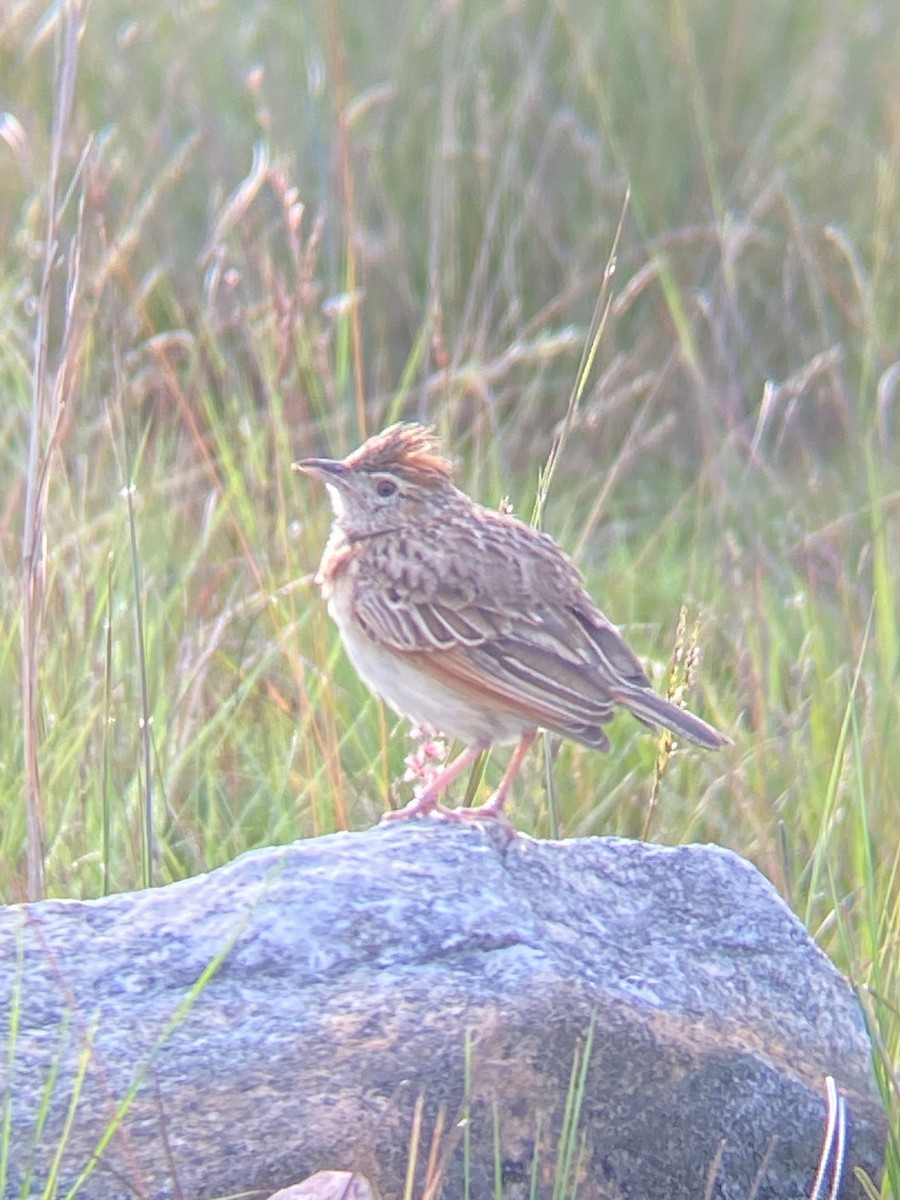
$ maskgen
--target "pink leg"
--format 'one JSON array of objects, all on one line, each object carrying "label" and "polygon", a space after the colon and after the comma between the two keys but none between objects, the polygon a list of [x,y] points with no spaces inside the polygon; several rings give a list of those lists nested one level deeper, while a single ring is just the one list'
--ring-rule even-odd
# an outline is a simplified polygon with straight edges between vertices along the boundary
[{"label": "pink leg", "polygon": [[490,818],[506,819],[502,808],[524,760],[532,746],[536,736],[536,729],[523,733],[507,768],[496,791],[484,805],[452,810],[440,809],[447,815],[459,820]]},{"label": "pink leg", "polygon": [[446,812],[438,803],[439,798],[448,787],[465,771],[471,766],[488,746],[477,744],[467,748],[456,759],[441,770],[421,793],[402,809],[383,813],[382,822],[408,818],[428,813],[437,809]]}]

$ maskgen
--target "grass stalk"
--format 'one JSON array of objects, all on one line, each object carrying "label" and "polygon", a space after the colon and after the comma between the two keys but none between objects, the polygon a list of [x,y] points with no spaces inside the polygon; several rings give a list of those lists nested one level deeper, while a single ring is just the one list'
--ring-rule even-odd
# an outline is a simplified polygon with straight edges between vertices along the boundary
[{"label": "grass stalk", "polygon": [[[33,901],[45,895],[43,856],[45,841],[40,761],[40,680],[39,657],[45,579],[43,558],[44,520],[50,474],[50,461],[58,433],[65,396],[59,387],[65,379],[72,334],[72,304],[67,305],[60,367],[54,380],[49,361],[54,283],[62,213],[60,196],[63,155],[75,93],[79,44],[84,18],[83,6],[75,0],[70,0],[63,7],[56,34],[53,86],[54,103],[48,175],[44,198],[45,226],[42,269],[37,301],[32,366],[32,400],[28,444],[22,544],[22,655],[21,670],[27,826],[27,896]],[[77,273],[72,272],[70,302],[77,288]],[[78,263],[77,248],[72,246],[73,263]]]}]

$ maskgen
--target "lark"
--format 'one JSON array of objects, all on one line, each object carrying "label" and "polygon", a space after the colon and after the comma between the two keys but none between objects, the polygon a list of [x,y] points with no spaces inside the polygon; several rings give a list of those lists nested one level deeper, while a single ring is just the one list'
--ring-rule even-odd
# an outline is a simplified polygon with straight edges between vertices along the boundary
[{"label": "lark", "polygon": [[[574,564],[550,537],[510,515],[484,508],[453,485],[451,464],[441,453],[433,431],[416,423],[397,423],[374,436],[343,460],[311,458],[292,465],[327,485],[334,522],[316,578],[355,669],[367,686],[401,715],[467,744],[465,750],[420,791],[408,806],[385,817],[410,817],[435,811],[455,817],[502,817],[504,802],[539,729],[543,729],[604,752],[611,746],[603,728],[619,705],[644,722],[708,750],[726,746],[731,740],[696,716],[655,693],[637,658],[588,593]],[[484,805],[447,810],[439,801],[447,789],[494,743],[517,743],[498,789]]]}]

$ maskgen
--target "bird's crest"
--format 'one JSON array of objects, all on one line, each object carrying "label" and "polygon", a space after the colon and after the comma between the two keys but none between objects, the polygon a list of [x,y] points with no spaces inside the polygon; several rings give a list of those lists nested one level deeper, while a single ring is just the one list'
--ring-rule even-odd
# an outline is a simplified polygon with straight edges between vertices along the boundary
[{"label": "bird's crest", "polygon": [[370,438],[344,460],[347,467],[368,472],[391,471],[411,481],[428,486],[434,486],[452,476],[452,462],[439,453],[438,440],[433,430],[417,423],[397,423]]}]

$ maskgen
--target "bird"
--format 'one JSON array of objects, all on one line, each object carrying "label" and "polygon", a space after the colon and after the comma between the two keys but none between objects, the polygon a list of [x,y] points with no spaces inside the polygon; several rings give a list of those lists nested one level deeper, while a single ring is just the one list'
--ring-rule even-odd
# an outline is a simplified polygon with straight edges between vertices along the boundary
[{"label": "bird", "polygon": [[[662,728],[699,747],[716,750],[732,741],[699,717],[655,693],[638,659],[586,590],[580,571],[552,538],[508,513],[485,508],[454,485],[452,463],[443,454],[433,428],[401,421],[372,436],[344,459],[306,458],[291,466],[326,485],[333,513],[332,528],[315,578],[354,668],[366,686],[401,715],[465,744],[465,749],[424,786],[405,808],[385,813],[385,819],[437,813],[458,818],[505,818],[504,804],[539,729],[602,751],[611,749],[604,727],[620,706],[650,727]],[[516,743],[497,790],[483,805],[450,809],[439,803],[446,790],[494,743]]]}]

